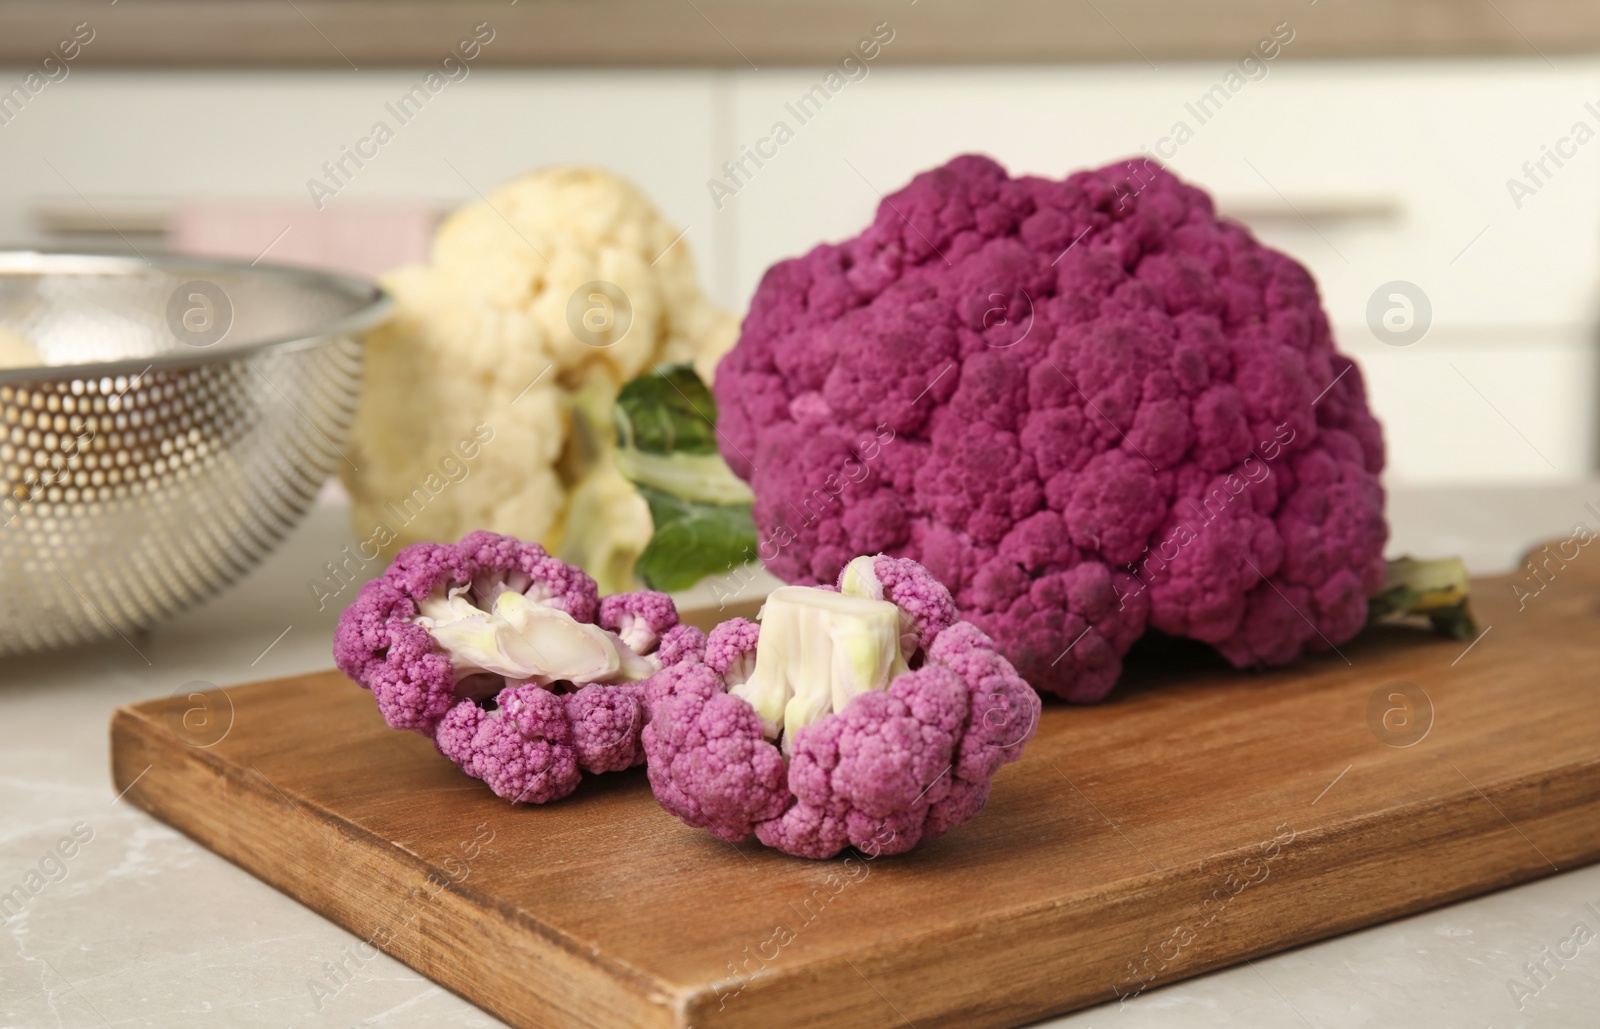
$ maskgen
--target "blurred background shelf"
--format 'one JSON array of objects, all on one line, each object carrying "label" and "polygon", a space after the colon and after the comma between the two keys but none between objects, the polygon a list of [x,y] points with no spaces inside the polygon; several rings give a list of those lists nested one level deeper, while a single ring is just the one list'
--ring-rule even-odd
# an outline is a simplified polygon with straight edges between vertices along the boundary
[{"label": "blurred background shelf", "polygon": [[[508,38],[485,61],[506,66],[751,66],[804,65],[833,61],[852,35],[877,21],[916,22],[918,34],[886,60],[909,64],[1161,60],[1234,57],[1254,35],[1289,16],[1318,31],[1299,53],[1306,57],[1562,53],[1585,52],[1600,42],[1600,8],[1583,0],[1404,0],[1348,0],[1290,8],[1274,0],[1238,0],[1201,4],[1188,0],[1101,0],[1096,4],[1055,0],[925,0],[914,8],[900,0],[699,0],[691,6],[670,0],[530,0],[520,3],[335,0],[145,0],[94,11],[95,24],[108,30],[96,59],[111,64],[207,67],[368,67],[432,62],[460,28],[486,19],[508,30]],[[0,63],[31,63],[52,45],[67,14],[57,2],[24,0],[2,4],[7,31],[0,39]]]}]

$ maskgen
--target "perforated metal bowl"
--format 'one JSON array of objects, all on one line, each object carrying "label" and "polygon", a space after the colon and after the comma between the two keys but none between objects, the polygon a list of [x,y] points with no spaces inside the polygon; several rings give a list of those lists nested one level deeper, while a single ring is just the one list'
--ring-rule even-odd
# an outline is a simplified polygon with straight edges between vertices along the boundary
[{"label": "perforated metal bowl", "polygon": [[385,317],[392,302],[370,282],[306,270],[184,258],[135,258],[0,252],[0,328],[19,334],[35,346],[46,365],[0,372],[0,655],[135,633],[212,594],[256,565],[302,517],[342,453],[358,397],[362,363],[360,333]]}]

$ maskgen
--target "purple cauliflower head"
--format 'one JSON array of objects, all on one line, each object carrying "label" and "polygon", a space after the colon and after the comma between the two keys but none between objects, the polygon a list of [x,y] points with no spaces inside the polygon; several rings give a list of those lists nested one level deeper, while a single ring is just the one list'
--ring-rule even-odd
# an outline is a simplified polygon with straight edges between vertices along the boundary
[{"label": "purple cauliflower head", "polygon": [[711,630],[703,658],[669,666],[643,684],[652,715],[642,734],[652,787],[663,806],[688,824],[734,842],[754,833],[763,843],[795,856],[824,859],[851,845],[871,856],[904,852],[972,819],[984,805],[995,770],[1018,757],[1038,726],[1040,699],[977,626],[956,621],[950,593],[916,562],[881,556],[848,562],[835,588],[783,587],[769,597],[759,625],[735,618]]},{"label": "purple cauliflower head", "polygon": [[720,363],[715,383],[724,458],[751,485],[768,568],[791,583],[833,581],[852,554],[881,552],[918,561],[949,586],[961,617],[986,631],[1030,683],[1076,701],[1097,701],[1115,684],[1125,652],[1147,628],[1208,643],[1237,666],[1278,663],[1347,640],[1364,625],[1368,597],[1384,582],[1383,441],[1354,362],[1336,351],[1313,281],[1303,267],[1215,215],[1209,196],[1148,161],[1122,163],[1056,180],[1011,177],[993,160],[969,155],[926,173],[886,200],[861,236],[772,266],[757,289],[738,344]]},{"label": "purple cauliflower head", "polygon": [[455,544],[418,543],[403,549],[382,576],[366,584],[341,617],[333,648],[338,668],[373,694],[388,725],[429,735],[441,752],[508,800],[541,803],[570,794],[583,772],[608,772],[643,762],[640,734],[649,714],[642,682],[662,668],[662,650],[675,662],[693,657],[704,640],[677,623],[677,612],[668,596],[650,591],[599,598],[594,581],[582,571],[548,555],[541,546],[486,532],[474,532]]}]

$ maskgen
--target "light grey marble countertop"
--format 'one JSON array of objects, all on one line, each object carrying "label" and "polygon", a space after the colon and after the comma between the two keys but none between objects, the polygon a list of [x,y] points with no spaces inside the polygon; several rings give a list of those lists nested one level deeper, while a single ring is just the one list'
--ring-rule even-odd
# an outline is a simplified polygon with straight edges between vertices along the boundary
[{"label": "light grey marble countertop", "polygon": [[[320,610],[308,586],[352,539],[341,507],[322,503],[269,562],[214,602],[146,636],[53,655],[0,659],[0,894],[38,874],[44,886],[0,929],[0,1027],[157,1026],[172,1029],[230,1026],[498,1026],[502,1023],[386,956],[346,963],[353,973],[330,1000],[312,993],[357,939],[116,797],[110,785],[106,727],[115,706],[189,689],[192,682],[224,685],[327,668],[337,605]],[[1600,1025],[1600,936],[1536,981],[1523,966],[1557,949],[1580,921],[1600,935],[1600,865],[1592,866],[1255,961],[1045,1023],[1054,1029],[1245,1026],[1432,1026],[1468,1029]],[[1600,482],[1534,488],[1398,490],[1391,496],[1392,553],[1462,554],[1477,573],[1505,572],[1534,539],[1568,533],[1578,519],[1599,528]],[[65,861],[52,856],[62,838],[77,834]],[[1510,982],[1530,988],[1519,1008]]]}]

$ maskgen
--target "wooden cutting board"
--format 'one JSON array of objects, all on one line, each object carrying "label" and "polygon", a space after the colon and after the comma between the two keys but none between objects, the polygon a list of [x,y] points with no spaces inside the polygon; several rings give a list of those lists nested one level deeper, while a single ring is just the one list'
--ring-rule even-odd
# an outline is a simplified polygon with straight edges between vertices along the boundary
[{"label": "wooden cutting board", "polygon": [[655,806],[642,770],[590,778],[565,802],[514,808],[459,772],[421,737],[385,728],[369,696],[333,671],[121,708],[112,719],[113,780],[128,799],[351,931],[516,1026],[655,1027],[1012,1026],[1596,860],[1600,842],[1600,557],[1584,551],[1520,609],[1508,579],[1479,581],[1473,597],[1484,634],[1473,645],[1391,627],[1282,671],[1240,674],[1190,652],[1138,664],[1109,703],[1083,709],[1050,702],[1024,760],[1001,771],[988,807],[976,821],[906,856],[808,862],[689,829]]}]

